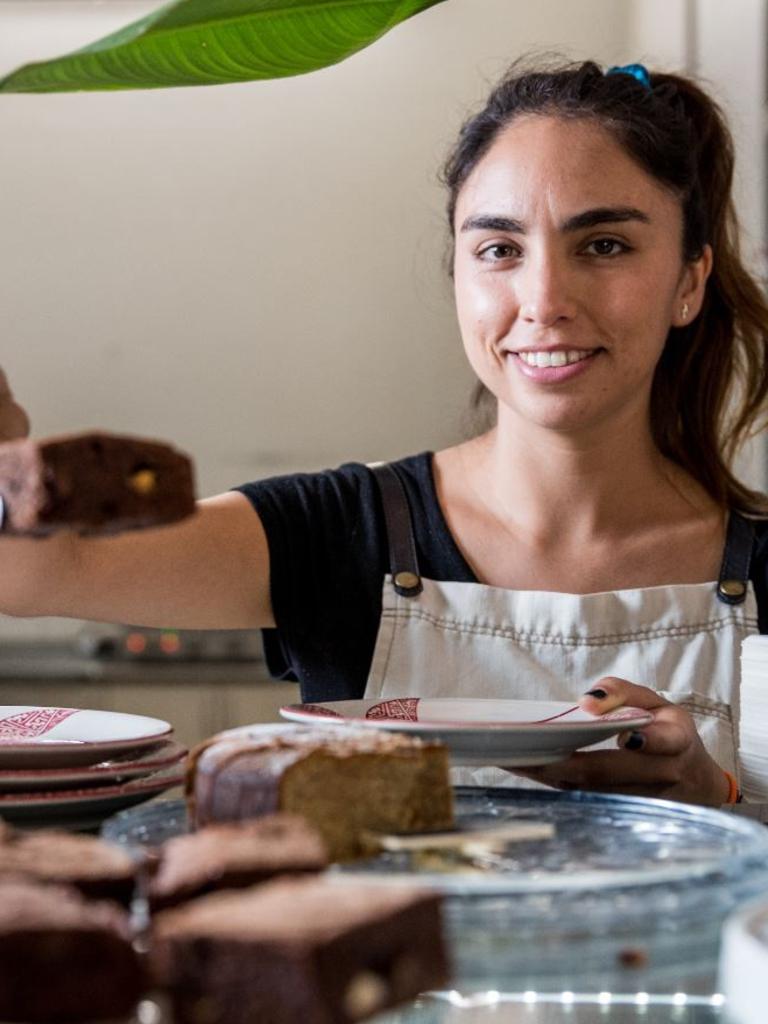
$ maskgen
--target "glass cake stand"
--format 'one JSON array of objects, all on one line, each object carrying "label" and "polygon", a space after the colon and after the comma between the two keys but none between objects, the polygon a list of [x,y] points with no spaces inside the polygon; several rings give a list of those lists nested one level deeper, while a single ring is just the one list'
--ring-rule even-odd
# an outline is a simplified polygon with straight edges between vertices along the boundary
[{"label": "glass cake stand", "polygon": [[[471,830],[520,819],[552,824],[553,838],[510,843],[502,853],[467,865],[449,857],[439,864],[407,853],[390,853],[330,870],[335,882],[362,877],[385,884],[406,878],[444,891],[448,935],[455,966],[453,990],[427,996],[408,1008],[376,1018],[382,1024],[491,1024],[552,1024],[607,1020],[614,1024],[686,1024],[728,1020],[716,983],[721,923],[737,906],[768,891],[768,829],[758,823],[729,813],[666,801],[585,793],[463,787],[455,790],[458,827]],[[105,838],[129,847],[154,846],[189,829],[183,801],[162,800],[115,815],[101,830]]]}]

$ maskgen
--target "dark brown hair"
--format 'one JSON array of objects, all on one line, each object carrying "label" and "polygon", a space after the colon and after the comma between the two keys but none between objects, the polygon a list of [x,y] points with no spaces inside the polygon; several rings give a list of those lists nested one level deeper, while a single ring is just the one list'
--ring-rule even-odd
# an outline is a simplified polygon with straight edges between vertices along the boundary
[{"label": "dark brown hair", "polygon": [[[768,498],[748,488],[732,474],[732,461],[743,443],[766,426],[765,414],[768,391],[768,307],[760,286],[746,268],[740,255],[739,230],[731,193],[734,157],[733,141],[720,108],[697,84],[682,76],[652,72],[647,85],[628,73],[605,73],[596,63],[541,65],[531,70],[527,63],[517,62],[491,93],[484,108],[463,125],[457,142],[444,167],[442,179],[449,192],[447,209],[452,237],[457,198],[467,177],[490,148],[500,131],[523,113],[596,120],[646,172],[674,192],[681,204],[683,216],[683,259],[696,260],[707,243],[713,247],[713,265],[700,315],[689,326],[671,329],[653,379],[650,414],[653,436],[659,451],[689,472],[719,504],[758,514],[768,514]],[[473,396],[475,407],[482,406],[489,394],[481,383]]]}]

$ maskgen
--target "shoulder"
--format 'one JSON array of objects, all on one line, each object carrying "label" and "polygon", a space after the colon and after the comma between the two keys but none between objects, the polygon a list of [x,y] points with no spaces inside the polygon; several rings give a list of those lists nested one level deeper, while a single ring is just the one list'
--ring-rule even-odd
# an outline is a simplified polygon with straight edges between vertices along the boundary
[{"label": "shoulder", "polygon": [[753,551],[753,562],[755,559],[764,561],[768,560],[768,516],[742,515],[748,521],[752,529],[754,538]]},{"label": "shoulder", "polygon": [[754,535],[751,575],[755,578],[757,576],[764,578],[768,577],[768,518],[762,518],[750,517],[750,521]]},{"label": "shoulder", "polygon": [[359,463],[349,463],[335,469],[279,475],[247,483],[235,488],[247,497],[269,530],[271,526],[297,526],[302,522],[321,532],[326,522],[331,528],[338,525],[340,520],[346,522],[356,519],[362,510],[371,506],[373,482],[368,467]]},{"label": "shoulder", "polygon": [[[342,524],[349,530],[361,523],[375,529],[381,522],[381,504],[377,484],[369,465],[351,461],[333,469],[280,475],[247,483],[235,488],[248,498],[269,529],[270,524],[296,525],[302,521],[312,526],[313,532],[337,531]],[[411,501],[418,500],[428,485],[430,477],[430,452],[404,458],[391,463],[398,471]]]},{"label": "shoulder", "polygon": [[429,450],[421,453],[397,460],[389,464],[397,473],[404,486],[412,512],[416,514],[424,513],[426,509],[431,509],[435,499],[434,482],[432,466],[433,455]]},{"label": "shoulder", "polygon": [[293,499],[299,501],[337,500],[342,501],[368,490],[370,473],[366,465],[359,463],[348,463],[336,468],[317,471],[282,474],[246,483],[234,488],[244,494],[256,505],[272,501],[285,501]]}]

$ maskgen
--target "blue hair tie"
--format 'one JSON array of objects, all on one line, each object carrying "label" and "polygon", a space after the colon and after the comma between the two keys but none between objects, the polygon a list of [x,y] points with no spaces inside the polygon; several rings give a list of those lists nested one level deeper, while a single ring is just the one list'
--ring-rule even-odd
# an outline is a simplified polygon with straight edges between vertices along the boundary
[{"label": "blue hair tie", "polygon": [[636,63],[623,66],[614,66],[609,68],[605,73],[607,75],[622,74],[629,75],[636,79],[640,84],[650,91],[651,85],[649,73],[645,66],[641,64]]}]

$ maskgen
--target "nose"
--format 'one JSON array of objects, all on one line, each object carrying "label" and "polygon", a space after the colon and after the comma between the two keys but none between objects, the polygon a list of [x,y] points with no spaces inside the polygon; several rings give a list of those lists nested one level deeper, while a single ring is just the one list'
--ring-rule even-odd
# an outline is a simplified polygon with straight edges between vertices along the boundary
[{"label": "nose", "polygon": [[538,253],[529,252],[528,257],[516,276],[515,284],[518,289],[520,316],[527,322],[540,326],[549,327],[561,321],[572,319],[575,313],[575,304],[573,292],[573,283],[563,256],[549,250],[544,250]]}]

